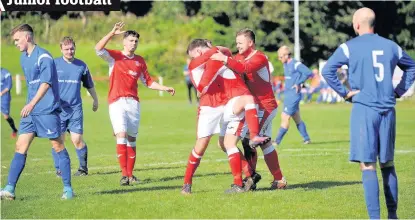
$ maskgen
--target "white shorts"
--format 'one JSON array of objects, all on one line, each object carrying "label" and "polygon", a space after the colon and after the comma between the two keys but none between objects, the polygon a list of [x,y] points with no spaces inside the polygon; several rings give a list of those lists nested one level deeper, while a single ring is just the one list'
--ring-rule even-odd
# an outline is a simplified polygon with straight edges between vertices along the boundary
[{"label": "white shorts", "polygon": [[224,111],[223,118],[221,121],[220,128],[221,128],[220,132],[220,136],[225,136],[225,134],[239,135],[241,133],[244,123],[245,113],[244,111],[237,115],[233,113],[233,108],[237,100],[238,100],[240,96],[237,96],[228,101],[224,108]]},{"label": "white shorts", "polygon": [[219,125],[221,120],[222,120],[224,110],[224,106],[213,107],[205,106],[200,106],[198,110],[197,134],[197,139],[210,136],[214,134],[220,133],[220,129]]},{"label": "white shorts", "polygon": [[137,137],[140,119],[140,103],[133,98],[127,97],[122,97],[109,105],[109,112],[114,134],[117,134],[123,132],[127,132],[127,135],[134,137]]},{"label": "white shorts", "polygon": [[[262,109],[258,110],[259,125],[260,129],[259,135],[262,136],[272,137],[272,122],[274,118],[275,118],[278,111],[277,112],[277,108],[273,109],[275,110],[269,111]],[[242,131],[240,136],[241,138],[245,138],[249,132],[249,130],[247,125],[246,122],[243,126]]]}]

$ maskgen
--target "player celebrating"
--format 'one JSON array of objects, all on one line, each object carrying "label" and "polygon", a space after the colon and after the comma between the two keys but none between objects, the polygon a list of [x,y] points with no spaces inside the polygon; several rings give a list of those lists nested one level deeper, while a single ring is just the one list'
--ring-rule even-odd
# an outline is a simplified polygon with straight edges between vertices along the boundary
[{"label": "player celebrating", "polygon": [[[184,185],[182,189],[182,194],[190,194],[193,175],[200,162],[209,142],[211,135],[215,134],[215,129],[219,122],[221,122],[226,131],[225,140],[225,146],[234,179],[234,182],[226,193],[238,193],[245,192],[242,180],[242,156],[236,145],[243,123],[244,116],[246,118],[248,125],[253,131],[251,134],[251,145],[260,145],[269,142],[269,137],[258,137],[259,130],[256,106],[253,98],[248,89],[241,78],[230,70],[217,61],[209,60],[210,56],[218,52],[219,48],[215,47],[210,48],[211,44],[206,40],[202,39],[195,39],[189,44],[187,52],[189,56],[193,59],[189,66],[192,82],[201,94],[198,122],[198,139],[195,147],[190,155],[185,175]],[[227,48],[219,47],[230,56],[231,54]]]},{"label": "player celebrating", "polygon": [[1,198],[15,200],[15,188],[20,175],[22,172],[26,163],[27,152],[35,136],[50,139],[52,145],[59,157],[59,167],[61,171],[64,188],[62,199],[71,199],[73,196],[73,191],[71,186],[70,161],[69,155],[63,143],[60,130],[60,121],[58,111],[59,107],[59,96],[58,79],[55,65],[49,52],[35,44],[34,39],[34,35],[32,27],[27,24],[21,24],[13,29],[11,34],[16,45],[22,53],[20,59],[27,83],[28,91],[27,103],[21,111],[21,119],[19,128],[19,135],[16,144],[16,151],[10,166],[8,179],[6,187],[1,192]]},{"label": "player celebrating", "polygon": [[[110,85],[108,97],[110,118],[117,141],[117,154],[122,172],[122,177],[120,181],[121,185],[135,184],[138,180],[133,174],[136,157],[136,139],[138,132],[140,117],[140,105],[137,90],[138,85],[137,82],[140,78],[144,85],[151,89],[169,92],[172,96],[176,92],[173,88],[160,85],[152,80],[148,72],[146,64],[142,57],[134,53],[138,45],[139,35],[136,31],[131,30],[125,31],[121,31],[125,23],[119,22],[114,25],[113,29],[95,45],[96,54],[108,62],[110,69]],[[123,33],[123,50],[121,51],[106,49],[105,46],[112,37]]]},{"label": "player celebrating", "polygon": [[[276,101],[272,88],[271,75],[269,67],[269,62],[265,54],[255,49],[255,33],[251,30],[246,28],[237,32],[236,37],[236,44],[239,54],[232,58],[230,58],[221,53],[217,53],[212,56],[211,59],[221,61],[228,67],[235,72],[245,77],[247,85],[259,106],[260,130],[260,135],[271,136],[272,130],[272,121],[276,114],[278,105]],[[270,142],[261,146],[260,146],[264,154],[265,161],[274,179],[271,186],[271,189],[281,189],[286,187],[287,183],[281,172],[278,159],[278,154]],[[255,172],[257,160],[257,153],[255,148],[252,149],[248,144],[246,134],[243,133],[241,137],[245,137],[243,141],[244,154],[252,170],[253,174],[252,176],[254,183],[253,187],[255,188],[257,183],[261,178],[261,176]],[[245,133],[247,132],[245,128]]]},{"label": "player celebrating", "polygon": [[1,69],[0,75],[1,89],[0,93],[1,99],[1,112],[4,118],[9,124],[12,129],[12,133],[11,135],[14,139],[17,135],[17,131],[18,131],[15,125],[13,118],[9,115],[10,111],[10,108],[11,96],[10,92],[12,88],[12,77],[10,73],[6,69],[2,68]]},{"label": "player celebrating", "polygon": [[[79,161],[79,166],[78,171],[73,175],[78,176],[83,176],[88,175],[87,159],[88,151],[87,145],[83,139],[83,117],[82,100],[80,91],[81,87],[81,82],[91,95],[93,99],[93,111],[96,111],[98,107],[98,100],[92,79],[87,65],[82,61],[74,57],[76,48],[75,41],[70,37],[65,37],[61,40],[60,45],[61,51],[63,56],[54,60],[58,75],[61,109],[60,117],[61,121],[61,125],[62,139],[64,140],[66,131],[70,132],[72,143],[74,144]],[[59,157],[53,149],[52,153],[57,174],[60,175],[59,164]]]},{"label": "player celebrating", "polygon": [[[396,119],[395,110],[396,98],[404,94],[410,87],[415,79],[415,62],[394,42],[374,34],[375,14],[370,8],[361,8],[353,14],[353,29],[359,36],[340,45],[328,61],[323,69],[322,73],[328,84],[340,95],[346,99],[351,99],[353,105],[350,120],[350,161],[359,162],[362,173],[362,181],[368,214],[371,219],[380,219],[379,188],[376,166],[377,158],[379,159],[388,214],[388,219],[397,219],[398,191],[398,182],[394,165],[394,156],[396,125]],[[348,91],[340,82],[336,74],[336,69],[345,64],[349,66],[349,80],[352,91]],[[402,80],[394,90],[392,80],[394,70],[397,65],[404,71]]]},{"label": "player celebrating", "polygon": [[290,49],[286,46],[282,46],[278,51],[278,56],[279,60],[283,63],[285,79],[284,104],[284,108],[281,117],[281,126],[275,141],[276,145],[280,144],[289,127],[289,121],[292,116],[297,126],[297,128],[302,136],[305,144],[310,144],[310,138],[307,132],[305,123],[302,120],[300,116],[299,105],[301,98],[301,86],[309,77],[312,73],[305,65],[291,57],[291,53]]}]

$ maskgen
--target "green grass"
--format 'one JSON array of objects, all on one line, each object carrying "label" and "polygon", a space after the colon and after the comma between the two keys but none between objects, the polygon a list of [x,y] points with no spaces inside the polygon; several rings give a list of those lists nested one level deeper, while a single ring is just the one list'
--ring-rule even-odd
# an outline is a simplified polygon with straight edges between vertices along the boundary
[{"label": "green grass", "polygon": [[[223,193],[231,184],[232,178],[226,156],[216,145],[217,137],[213,139],[196,173],[193,184],[193,195],[184,197],[180,193],[187,159],[195,141],[196,106],[187,104],[184,85],[176,85],[178,92],[177,97],[158,97],[156,92],[147,89],[139,88],[142,99],[142,115],[137,144],[137,159],[135,173],[142,181],[138,186],[119,187],[120,174],[116,158],[115,141],[113,137],[105,99],[106,87],[105,83],[98,83],[101,105],[97,113],[91,112],[92,102],[89,97],[84,97],[85,127],[85,139],[88,144],[90,175],[86,177],[73,178],[73,186],[77,196],[73,201],[61,201],[62,182],[54,174],[49,141],[37,138],[33,143],[29,152],[26,167],[17,186],[15,201],[1,201],[1,218],[179,218],[367,218],[360,172],[357,164],[348,162],[350,105],[345,104],[331,105],[310,104],[301,106],[302,116],[307,124],[308,131],[313,141],[311,145],[303,146],[298,132],[293,124],[278,151],[282,170],[288,181],[289,189],[281,191],[266,191],[272,179],[263,160],[259,158],[258,171],[263,177],[258,187],[259,191],[230,196]],[[415,193],[413,189],[415,182],[415,152],[414,133],[415,127],[414,100],[398,103],[397,112],[396,167],[399,180],[399,217],[404,219],[415,218]],[[9,139],[10,129],[2,119],[1,142],[1,173],[2,187],[6,183],[10,162],[13,156],[15,140]],[[13,96],[12,115],[18,122],[18,113],[24,104],[24,96]],[[66,144],[72,159],[72,172],[77,168],[78,162],[73,145],[67,140]],[[387,218],[382,188],[380,193],[382,217]],[[280,120],[278,116],[274,121],[273,134],[276,134]]]}]

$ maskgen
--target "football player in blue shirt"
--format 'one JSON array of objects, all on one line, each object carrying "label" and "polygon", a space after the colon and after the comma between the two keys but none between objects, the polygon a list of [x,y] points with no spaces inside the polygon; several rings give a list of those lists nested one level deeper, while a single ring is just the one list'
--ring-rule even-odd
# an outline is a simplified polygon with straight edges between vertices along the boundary
[{"label": "football player in blue shirt", "polygon": [[[396,99],[405,93],[415,80],[415,62],[394,42],[374,34],[375,14],[370,8],[360,8],[353,16],[353,27],[358,36],[340,45],[330,58],[323,69],[322,74],[330,86],[340,95],[353,103],[350,121],[350,161],[360,163],[364,193],[368,214],[371,219],[380,219],[379,187],[376,169],[376,164],[378,157],[383,179],[384,190],[389,219],[397,219],[398,191],[398,182],[394,164],[394,151],[395,147],[396,119],[395,109]],[[349,80],[351,91],[342,86],[336,74],[336,69],[343,65],[347,65],[349,70]],[[394,90],[392,83],[393,74],[396,65],[404,71],[402,80]]]},{"label": "football player in blue shirt", "polygon": [[0,112],[1,112],[4,118],[9,124],[13,131],[12,132],[12,138],[15,138],[17,135],[17,131],[18,131],[15,125],[14,121],[12,117],[10,117],[10,108],[11,96],[10,91],[12,88],[12,77],[8,70],[1,68],[0,77],[1,91],[0,89],[1,103],[1,108]]},{"label": "football player in blue shirt", "polygon": [[300,62],[292,58],[290,49],[286,46],[282,46],[278,51],[278,59],[283,63],[285,80],[284,101],[284,106],[283,111],[281,115],[281,126],[275,141],[274,144],[279,145],[287,131],[288,131],[290,118],[292,117],[296,124],[299,131],[303,138],[304,144],[310,144],[310,138],[307,132],[305,124],[300,117],[299,104],[301,100],[301,86],[312,74],[311,70],[304,65]]},{"label": "football player in blue shirt", "polygon": [[53,59],[49,53],[44,49],[35,44],[33,30],[29,24],[21,24],[12,30],[11,35],[16,45],[22,53],[20,59],[20,61],[26,80],[28,92],[27,101],[20,114],[22,118],[20,122],[18,139],[16,143],[16,151],[10,166],[8,178],[6,187],[0,191],[1,199],[15,200],[15,188],[20,175],[22,172],[26,163],[27,152],[31,143],[35,137],[48,138],[59,157],[59,166],[62,173],[62,179],[64,186],[62,199],[71,199],[73,196],[73,191],[71,186],[70,163],[70,159],[61,137],[60,124],[60,120],[58,112],[60,107],[58,81],[56,69]]},{"label": "football player in blue shirt", "polygon": [[[62,137],[64,140],[66,131],[70,132],[72,143],[74,144],[79,161],[79,166],[78,171],[73,175],[78,176],[84,176],[88,175],[87,159],[88,151],[87,145],[83,139],[83,114],[81,92],[81,85],[86,88],[93,98],[93,111],[98,110],[98,100],[90,72],[86,64],[82,61],[74,57],[76,48],[75,41],[70,37],[65,37],[60,41],[60,46],[63,56],[55,59],[54,62],[56,66],[59,84],[59,89],[61,108],[61,113],[60,113]],[[55,167],[58,176],[60,176],[59,163],[59,157],[55,150],[52,149],[52,153]]]}]

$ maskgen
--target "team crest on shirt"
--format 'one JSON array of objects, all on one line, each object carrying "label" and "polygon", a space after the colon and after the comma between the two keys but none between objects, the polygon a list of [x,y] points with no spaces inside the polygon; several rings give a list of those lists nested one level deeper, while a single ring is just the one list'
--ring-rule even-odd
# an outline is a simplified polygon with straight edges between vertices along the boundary
[{"label": "team crest on shirt", "polygon": [[130,70],[129,69],[128,73],[133,76],[137,76],[138,75],[137,72]]},{"label": "team crest on shirt", "polygon": [[135,61],[136,66],[140,66],[140,65],[139,61]]}]

